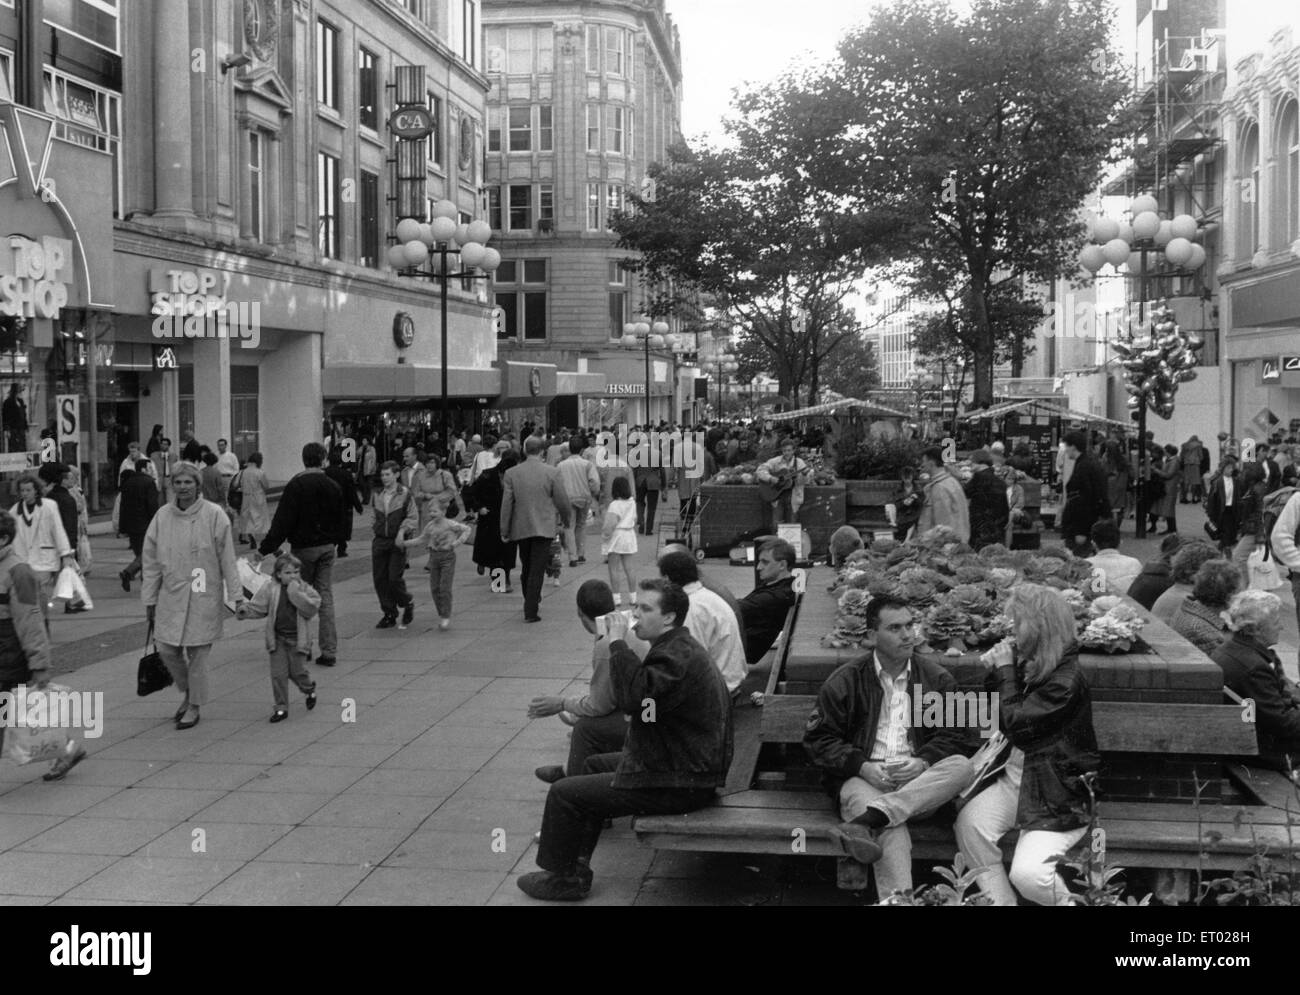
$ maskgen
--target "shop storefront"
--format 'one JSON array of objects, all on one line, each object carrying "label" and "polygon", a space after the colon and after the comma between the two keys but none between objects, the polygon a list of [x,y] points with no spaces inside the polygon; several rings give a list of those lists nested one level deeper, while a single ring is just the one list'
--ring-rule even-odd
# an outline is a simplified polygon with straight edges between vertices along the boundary
[{"label": "shop storefront", "polygon": [[27,467],[58,458],[80,468],[89,497],[105,464],[119,391],[130,388],[110,371],[115,342],[115,278],[112,245],[112,159],[104,153],[56,137],[56,119],[15,104],[0,103],[0,219],[6,244],[0,248],[0,393],[3,397],[3,430],[0,434],[0,498],[6,506],[14,500],[16,477]]},{"label": "shop storefront", "polygon": [[599,395],[586,395],[582,413],[584,424],[589,427],[652,423],[675,420],[674,403],[673,360],[654,353],[650,354],[648,383],[645,357],[642,352],[629,352],[622,354],[607,354],[590,358],[587,362],[588,370],[605,376],[605,390]]},{"label": "shop storefront", "polygon": [[1233,437],[1286,442],[1300,441],[1300,265],[1290,264],[1265,276],[1252,275],[1230,285],[1225,357],[1231,373],[1225,379],[1224,409],[1231,413],[1229,431]]}]

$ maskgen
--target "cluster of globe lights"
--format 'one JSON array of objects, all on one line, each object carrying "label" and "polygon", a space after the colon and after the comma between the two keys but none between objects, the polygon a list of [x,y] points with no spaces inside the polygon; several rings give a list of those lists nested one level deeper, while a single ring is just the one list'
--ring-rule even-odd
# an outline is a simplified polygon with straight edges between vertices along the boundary
[{"label": "cluster of globe lights", "polygon": [[1117,269],[1126,264],[1130,273],[1140,271],[1140,257],[1133,249],[1133,243],[1149,243],[1162,250],[1167,261],[1180,270],[1197,270],[1206,260],[1205,248],[1195,241],[1198,231],[1197,221],[1190,215],[1182,214],[1166,220],[1160,218],[1156,197],[1141,195],[1133,199],[1129,207],[1130,221],[1121,221],[1103,216],[1089,215],[1087,219],[1089,242],[1079,253],[1078,261],[1082,268],[1094,275],[1108,263]]},{"label": "cluster of globe lights", "polygon": [[440,244],[446,244],[459,253],[461,263],[467,269],[477,268],[489,273],[496,271],[501,262],[500,252],[486,245],[492,235],[491,227],[482,219],[466,223],[457,223],[458,209],[454,202],[442,199],[434,205],[430,222],[421,222],[415,218],[404,218],[396,225],[397,244],[390,246],[387,252],[387,262],[397,270],[416,269],[429,260],[432,250]]},{"label": "cluster of globe lights", "polygon": [[729,352],[724,351],[712,359],[704,361],[702,368],[705,373],[710,374],[717,372],[721,374],[734,374],[739,370],[739,365],[734,355]]}]

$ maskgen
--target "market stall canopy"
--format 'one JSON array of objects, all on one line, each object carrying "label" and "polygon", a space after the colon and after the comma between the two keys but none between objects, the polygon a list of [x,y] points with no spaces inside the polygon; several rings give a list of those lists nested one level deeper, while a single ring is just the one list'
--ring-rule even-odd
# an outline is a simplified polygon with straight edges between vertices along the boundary
[{"label": "market stall canopy", "polygon": [[786,421],[804,418],[846,413],[851,410],[866,417],[906,419],[910,416],[877,403],[850,398],[846,398],[841,400],[790,411],[780,412],[767,417],[769,421]]},{"label": "market stall canopy", "polygon": [[959,416],[960,421],[971,421],[987,418],[1000,418],[1013,411],[1062,417],[1070,420],[1102,423],[1130,430],[1135,427],[1132,423],[1108,418],[1103,416],[1076,411],[1039,399],[1026,399],[994,405],[988,408],[968,411]]}]

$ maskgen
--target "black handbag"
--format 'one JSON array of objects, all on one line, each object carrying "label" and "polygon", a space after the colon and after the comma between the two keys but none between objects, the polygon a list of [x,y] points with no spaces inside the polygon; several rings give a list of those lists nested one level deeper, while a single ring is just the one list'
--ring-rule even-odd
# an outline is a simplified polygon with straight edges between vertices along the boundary
[{"label": "black handbag", "polygon": [[154,642],[154,623],[150,621],[145,646],[147,652],[139,661],[137,673],[137,695],[143,697],[173,685],[173,677],[163,662]]}]

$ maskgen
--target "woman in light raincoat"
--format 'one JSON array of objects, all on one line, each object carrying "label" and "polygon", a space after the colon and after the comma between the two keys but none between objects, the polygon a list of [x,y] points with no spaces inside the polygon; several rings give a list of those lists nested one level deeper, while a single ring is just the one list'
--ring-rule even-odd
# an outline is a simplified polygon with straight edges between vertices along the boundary
[{"label": "woman in light raincoat", "polygon": [[238,573],[230,521],[223,508],[200,497],[200,469],[191,463],[178,463],[172,476],[175,499],[161,507],[150,523],[143,545],[142,599],[155,634],[157,648],[184,699],[174,718],[178,729],[189,729],[200,721],[200,708],[208,699],[207,658],[213,642],[221,637],[225,593],[229,593],[237,609],[244,604],[243,589]]}]

